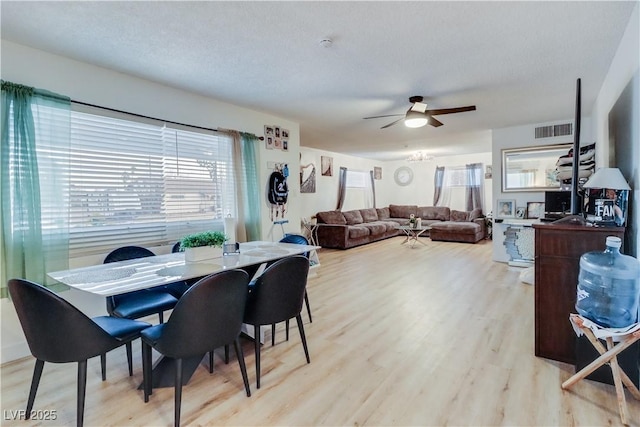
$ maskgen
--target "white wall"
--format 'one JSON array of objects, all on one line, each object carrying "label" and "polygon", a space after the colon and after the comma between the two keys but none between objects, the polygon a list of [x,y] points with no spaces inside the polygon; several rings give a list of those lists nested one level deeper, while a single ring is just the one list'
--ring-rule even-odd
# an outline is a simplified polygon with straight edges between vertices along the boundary
[{"label": "white wall", "polygon": [[[234,129],[253,133],[260,137],[264,132],[264,125],[278,125],[290,131],[288,152],[277,150],[266,150],[263,142],[259,151],[261,186],[264,190],[262,217],[263,238],[267,238],[271,225],[266,194],[267,181],[271,171],[267,167],[269,161],[287,163],[292,170],[297,170],[299,163],[300,132],[298,123],[263,113],[242,108],[199,95],[120,73],[2,40],[1,45],[1,79],[47,90],[68,96],[75,100],[149,116],[203,127]],[[6,298],[0,304],[2,350],[0,354],[0,363],[29,354],[12,305]],[[106,315],[104,299],[74,291],[61,294],[89,315]],[[299,182],[291,180],[287,218],[295,225],[300,224]],[[72,260],[71,267],[99,262],[103,259],[105,255]]]},{"label": "white wall", "polygon": [[[575,118],[569,118],[550,123],[532,124],[508,128],[494,129],[493,134],[492,156],[493,168],[493,199],[492,204],[494,212],[497,208],[496,204],[498,199],[507,199],[516,200],[516,207],[527,206],[527,202],[544,202],[544,191],[527,192],[523,191],[515,192],[502,192],[502,150],[506,149],[569,143],[573,143],[573,136],[543,138],[535,139],[535,127],[566,123],[574,123]],[[503,247],[503,240],[504,227],[498,224],[494,224],[493,235],[493,260],[505,262],[509,259]],[[589,118],[581,117],[580,145],[584,146],[593,143],[591,132],[591,122]],[[575,86],[575,80],[567,83]],[[600,144],[596,143],[596,147]]]},{"label": "white wall", "polygon": [[[463,167],[467,164],[476,163],[482,163],[484,169],[487,165],[491,165],[491,152],[482,153],[437,157],[429,161],[418,162],[396,161],[386,163],[383,169],[383,178],[386,173],[387,179],[384,183],[380,206],[385,206],[392,204],[415,204],[419,206],[433,206],[435,168],[439,166],[450,167]],[[394,180],[394,171],[401,166],[407,166],[413,170],[414,178],[411,184],[404,187],[398,186]],[[486,215],[490,211],[490,205],[492,186],[492,179],[484,179],[484,190],[483,211]],[[457,209],[464,210],[464,206],[458,206]]]},{"label": "white wall", "polygon": [[[317,173],[316,194],[300,194],[302,216],[310,217],[320,211],[336,209],[338,185],[338,173],[339,167],[346,167],[350,170],[370,171],[375,167],[382,167],[382,180],[375,180],[376,198],[376,207],[383,207],[392,204],[414,204],[422,206],[433,206],[434,176],[436,166],[463,166],[467,164],[479,162],[486,165],[491,163],[491,152],[485,153],[439,157],[430,161],[411,163],[404,161],[392,161],[382,162],[326,151],[301,147],[302,164],[306,164],[312,161],[316,163]],[[407,166],[413,169],[414,177],[412,183],[404,187],[395,184],[394,173],[399,166]],[[332,177],[321,176],[319,170],[321,156],[328,156],[333,158],[334,171]],[[491,201],[491,178],[484,181],[485,187],[485,201]],[[363,206],[349,206],[345,204],[342,210],[359,209]]]},{"label": "white wall", "polygon": [[635,247],[632,253],[639,254],[640,236],[640,91],[638,84],[640,69],[640,3],[637,3],[604,81],[601,87],[592,112],[593,133],[599,141],[607,142],[596,146],[596,159],[598,167],[617,167],[610,162],[609,127],[609,113],[625,88],[635,78],[635,85],[632,89],[632,96],[631,109],[628,113],[630,128],[628,134],[631,140],[630,155],[633,160],[629,163],[636,166],[625,177],[629,182],[632,189],[630,200],[632,204],[630,210],[633,216],[627,219],[627,227],[631,227],[631,234],[630,239]]}]

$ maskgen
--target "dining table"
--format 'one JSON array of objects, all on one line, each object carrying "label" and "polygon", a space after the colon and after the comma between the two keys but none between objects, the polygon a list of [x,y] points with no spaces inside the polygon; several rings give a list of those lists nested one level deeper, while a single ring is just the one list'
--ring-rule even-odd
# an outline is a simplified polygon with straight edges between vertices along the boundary
[{"label": "dining table", "polygon": [[[196,262],[186,262],[184,252],[179,252],[58,271],[46,273],[53,279],[74,289],[105,297],[181,282],[188,280],[192,281],[220,271],[231,269],[243,269],[253,272],[270,262],[291,256],[305,254],[320,249],[320,246],[264,241],[240,242],[238,252],[225,253],[222,257]],[[164,357],[159,359],[153,369],[153,387],[174,387],[173,364],[170,358]],[[183,378],[186,383],[199,364],[202,358],[183,365]],[[243,332],[253,338],[251,328],[243,327]],[[264,337],[261,333],[260,341],[264,343]]]}]

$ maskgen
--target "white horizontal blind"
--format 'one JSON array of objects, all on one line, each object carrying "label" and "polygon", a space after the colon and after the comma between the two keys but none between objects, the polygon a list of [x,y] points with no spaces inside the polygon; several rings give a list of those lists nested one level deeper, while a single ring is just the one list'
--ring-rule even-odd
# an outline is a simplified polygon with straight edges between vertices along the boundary
[{"label": "white horizontal blind", "polygon": [[144,122],[74,111],[71,116],[70,217],[70,256],[107,252],[119,246],[130,245],[150,246],[173,242],[190,232],[223,228],[222,214],[235,215],[235,193],[231,162],[232,142],[229,136],[169,128],[162,123]]},{"label": "white horizontal blind", "polygon": [[165,180],[164,196],[167,227],[167,235],[170,240],[176,240],[187,234],[203,230],[224,230],[223,219],[226,215],[235,216],[235,183],[232,165],[232,141],[230,137],[207,134],[169,128],[163,128],[164,161],[163,168]]}]

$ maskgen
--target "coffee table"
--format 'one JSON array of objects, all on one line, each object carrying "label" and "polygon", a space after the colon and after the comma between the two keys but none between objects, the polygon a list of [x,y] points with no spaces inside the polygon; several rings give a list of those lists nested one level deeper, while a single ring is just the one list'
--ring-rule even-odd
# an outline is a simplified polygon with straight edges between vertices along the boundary
[{"label": "coffee table", "polygon": [[418,240],[418,237],[426,231],[432,228],[428,226],[415,227],[409,226],[399,226],[398,228],[403,231],[406,237],[404,241],[400,244],[404,244],[410,241],[410,246],[413,248],[416,242],[418,242],[426,246],[424,242]]}]

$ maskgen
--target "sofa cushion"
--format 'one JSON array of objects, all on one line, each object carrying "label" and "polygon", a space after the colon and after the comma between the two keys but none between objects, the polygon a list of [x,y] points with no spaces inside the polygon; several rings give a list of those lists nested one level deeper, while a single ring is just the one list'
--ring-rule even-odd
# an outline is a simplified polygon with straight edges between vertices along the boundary
[{"label": "sofa cushion", "polygon": [[456,222],[468,222],[469,220],[469,212],[464,211],[452,210],[451,209],[450,219],[451,221]]},{"label": "sofa cushion", "polygon": [[370,208],[368,209],[361,209],[360,212],[364,222],[366,222],[364,223],[376,221],[379,219],[378,216],[377,212],[375,208]]},{"label": "sofa cushion", "polygon": [[364,222],[361,214],[359,210],[353,210],[349,211],[344,211],[343,214],[346,221],[347,225],[354,225],[361,224]]},{"label": "sofa cushion", "polygon": [[440,207],[427,206],[423,207],[417,207],[417,217],[419,217],[423,220],[433,220],[446,221],[450,220],[450,207]]},{"label": "sofa cushion", "polygon": [[353,226],[348,226],[348,231],[349,237],[350,239],[354,239],[368,236],[370,234],[370,230],[363,225],[357,225]]},{"label": "sofa cushion", "polygon": [[393,218],[410,218],[410,214],[416,215],[417,207],[416,205],[394,205],[389,205],[390,217]]},{"label": "sofa cushion", "polygon": [[384,234],[385,233],[387,229],[384,223],[378,222],[373,222],[369,223],[365,223],[360,226],[362,226],[367,228],[370,230],[370,234],[375,236],[376,235]]},{"label": "sofa cushion", "polygon": [[386,220],[382,221],[378,221],[378,223],[384,224],[385,227],[387,232],[394,230],[397,230],[400,224],[398,222],[394,221],[391,221]]},{"label": "sofa cushion", "polygon": [[386,220],[390,218],[390,212],[388,207],[383,207],[385,208],[376,208],[378,219],[379,220]]},{"label": "sofa cushion", "polygon": [[337,210],[335,211],[331,211],[317,212],[316,216],[320,223],[339,225],[346,225],[347,223],[344,216],[342,212]]},{"label": "sofa cushion", "polygon": [[480,231],[482,227],[478,224],[473,222],[462,222],[447,221],[434,224],[431,226],[432,230],[445,231],[450,233],[465,234],[474,234]]},{"label": "sofa cushion", "polygon": [[479,208],[475,208],[477,209],[472,210],[469,215],[468,220],[471,221],[475,220],[475,219],[483,217],[482,210]]}]

